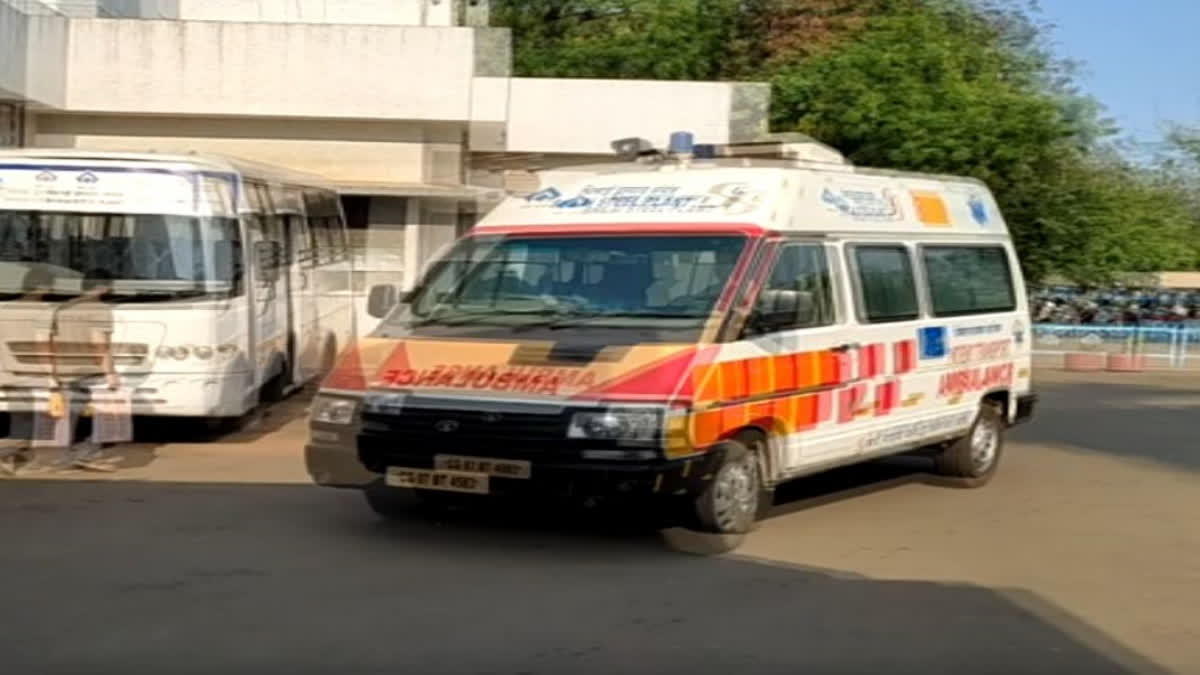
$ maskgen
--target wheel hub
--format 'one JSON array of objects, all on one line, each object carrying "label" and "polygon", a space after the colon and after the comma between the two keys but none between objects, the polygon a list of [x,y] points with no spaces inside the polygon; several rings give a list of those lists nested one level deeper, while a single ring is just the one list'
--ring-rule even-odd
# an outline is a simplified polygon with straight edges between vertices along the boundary
[{"label": "wheel hub", "polygon": [[999,433],[992,424],[981,421],[973,431],[971,437],[970,458],[974,469],[981,473],[986,472],[995,460],[999,444]]},{"label": "wheel hub", "polygon": [[733,531],[754,517],[757,505],[758,480],[755,463],[750,456],[724,467],[715,477],[713,502],[717,525],[724,531]]}]

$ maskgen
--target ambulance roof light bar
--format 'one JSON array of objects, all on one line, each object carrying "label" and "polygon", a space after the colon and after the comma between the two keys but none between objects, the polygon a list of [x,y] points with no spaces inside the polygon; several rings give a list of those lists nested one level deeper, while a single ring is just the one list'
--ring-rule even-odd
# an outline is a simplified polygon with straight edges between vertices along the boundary
[{"label": "ambulance roof light bar", "polygon": [[799,162],[814,163],[849,164],[848,160],[835,149],[811,139],[801,140],[771,140],[740,143],[696,145],[695,156],[699,159],[719,159],[730,158],[787,160]]},{"label": "ambulance roof light bar", "polygon": [[616,140],[611,143],[612,150],[623,160],[632,161],[648,158],[662,158],[662,152],[655,148],[649,140],[638,137],[631,137]]},{"label": "ambulance roof light bar", "polygon": [[611,147],[618,156],[627,161],[660,161],[667,158],[677,159],[686,162],[692,158],[696,147],[694,134],[686,131],[671,132],[666,153],[658,149],[647,139],[636,137],[619,139],[611,143]]}]

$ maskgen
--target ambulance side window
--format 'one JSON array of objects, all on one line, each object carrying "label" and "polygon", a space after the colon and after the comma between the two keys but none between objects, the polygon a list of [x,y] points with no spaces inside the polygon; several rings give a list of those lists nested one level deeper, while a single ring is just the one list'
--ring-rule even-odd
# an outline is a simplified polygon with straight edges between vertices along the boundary
[{"label": "ambulance side window", "polygon": [[828,326],[835,322],[829,263],[823,245],[811,244],[785,244],[781,249],[757,302],[747,328],[747,334],[761,334],[780,331]]},{"label": "ambulance side window", "polygon": [[852,255],[857,276],[859,315],[862,320],[868,323],[882,323],[913,320],[919,317],[919,302],[910,254],[906,247],[897,245],[861,245],[852,247]]}]

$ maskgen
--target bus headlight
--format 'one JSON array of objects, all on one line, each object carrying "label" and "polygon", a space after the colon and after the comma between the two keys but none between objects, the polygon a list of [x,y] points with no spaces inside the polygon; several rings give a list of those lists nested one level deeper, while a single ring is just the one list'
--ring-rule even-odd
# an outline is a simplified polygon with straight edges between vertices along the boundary
[{"label": "bus headlight", "polygon": [[187,347],[177,347],[163,346],[158,348],[157,355],[161,358],[173,358],[180,361],[188,359],[189,351]]},{"label": "bus headlight", "polygon": [[568,429],[568,438],[579,439],[608,440],[647,443],[657,441],[661,434],[663,423],[662,410],[654,408],[614,408],[606,410],[578,412],[574,414]]},{"label": "bus headlight", "polygon": [[337,425],[345,425],[353,422],[358,402],[350,399],[321,396],[317,396],[313,402],[311,410],[311,421],[319,423]]},{"label": "bus headlight", "polygon": [[215,357],[217,361],[223,362],[235,359],[239,352],[237,346],[232,344],[223,344],[218,346],[202,345],[162,346],[157,349],[157,356],[164,359],[171,358],[181,361],[186,360],[191,357],[201,360],[209,360]]}]

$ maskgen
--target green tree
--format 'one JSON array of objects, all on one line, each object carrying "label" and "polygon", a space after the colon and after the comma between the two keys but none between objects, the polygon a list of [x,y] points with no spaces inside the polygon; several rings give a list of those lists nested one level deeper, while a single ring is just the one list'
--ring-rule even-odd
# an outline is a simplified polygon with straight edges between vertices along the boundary
[{"label": "green tree", "polygon": [[749,75],[766,52],[761,43],[763,0],[501,0],[492,7],[493,24],[513,29],[515,70],[520,76],[682,80],[713,80],[734,79]]},{"label": "green tree", "polygon": [[[1074,64],[1054,58],[1034,13],[1007,0],[500,0],[495,13],[497,24],[513,27],[517,73],[524,76],[719,80],[752,78],[773,84],[772,126],[778,131],[801,131],[835,147],[858,165],[971,176],[985,181],[996,194],[1020,248],[1027,275],[1034,281],[1055,272],[1098,284],[1124,271],[1153,271],[1183,264],[1194,254],[1194,226],[1176,174],[1132,166],[1111,150],[1115,129],[1096,102],[1077,91]],[[1181,134],[1176,141],[1179,150],[1200,148],[1200,136]]]}]

